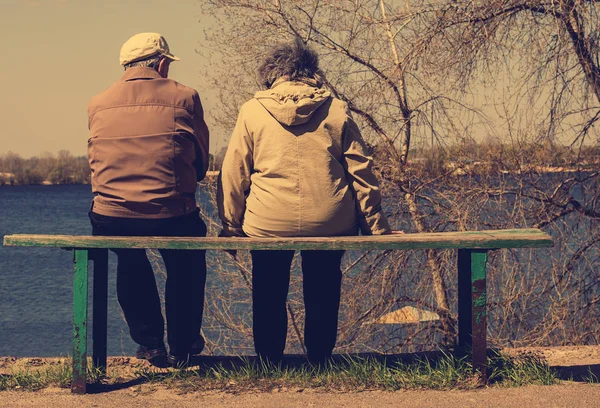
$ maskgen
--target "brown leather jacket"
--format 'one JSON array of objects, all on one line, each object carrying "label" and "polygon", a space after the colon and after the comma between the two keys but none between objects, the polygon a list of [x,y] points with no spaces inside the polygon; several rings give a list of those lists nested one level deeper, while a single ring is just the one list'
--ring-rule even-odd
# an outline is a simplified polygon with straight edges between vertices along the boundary
[{"label": "brown leather jacket", "polygon": [[93,211],[102,215],[127,218],[166,218],[188,214],[196,208],[195,194],[197,181],[204,179],[208,164],[209,133],[203,117],[203,111],[199,96],[195,90],[170,79],[162,78],[153,68],[135,67],[127,70],[121,79],[106,90],[92,98],[88,105],[90,136],[88,142],[88,157],[92,175],[92,190],[94,194]]}]

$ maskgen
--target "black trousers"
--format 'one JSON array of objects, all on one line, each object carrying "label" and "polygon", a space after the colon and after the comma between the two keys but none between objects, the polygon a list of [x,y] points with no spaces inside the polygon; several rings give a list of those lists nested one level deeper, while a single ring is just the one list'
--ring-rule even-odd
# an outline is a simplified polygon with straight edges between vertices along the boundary
[{"label": "black trousers", "polygon": [[[303,279],[303,289],[305,309],[305,326],[304,335],[308,358],[315,361],[321,361],[331,356],[336,341],[342,276],[340,266],[344,251],[301,251]],[[287,332],[287,318],[286,301],[289,288],[291,263],[295,251],[251,251],[253,267],[252,267],[253,331],[256,355],[276,361],[282,357],[285,348]]]},{"label": "black trousers", "polygon": [[[202,320],[206,274],[205,251],[193,250],[160,250],[166,269],[167,275],[165,293],[165,305],[167,325],[167,337],[171,355],[184,356],[190,351],[192,343],[199,337]],[[154,349],[164,345],[164,324],[159,296],[152,267],[147,257],[145,249],[113,249],[118,258],[117,275],[117,296],[130,330],[131,337],[136,343]],[[89,215],[92,226],[92,234],[100,236],[206,236],[206,227],[197,210],[189,215],[164,219],[135,219],[103,216],[90,211]]]}]

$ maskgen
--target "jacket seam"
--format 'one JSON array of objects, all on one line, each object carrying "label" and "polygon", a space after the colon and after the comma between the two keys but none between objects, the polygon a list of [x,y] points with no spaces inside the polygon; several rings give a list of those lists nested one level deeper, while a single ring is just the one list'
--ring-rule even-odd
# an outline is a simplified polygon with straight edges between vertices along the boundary
[{"label": "jacket seam", "polygon": [[[149,214],[140,212],[135,210],[131,210],[124,206],[110,201],[106,201],[100,194],[96,194],[93,199],[93,205],[96,213],[109,216],[124,216],[127,218],[168,218],[186,214],[186,203],[189,202],[191,207],[195,208],[192,204],[192,199],[194,203],[196,199],[182,197],[177,201],[181,201],[182,207],[173,205],[167,207],[163,206],[159,212]],[[135,216],[133,217],[126,217],[128,216]]]},{"label": "jacket seam", "polygon": [[[173,181],[173,193],[177,194],[177,193],[180,189],[177,172],[177,162],[175,143],[175,138],[172,136],[175,134],[174,129],[174,122],[173,125],[173,131],[170,138],[171,138],[172,156],[171,156],[173,171],[172,169]],[[175,120],[174,117],[175,116],[173,113],[173,121]],[[185,211],[185,205],[184,207],[184,213]]]},{"label": "jacket seam", "polygon": [[296,156],[297,160],[298,178],[298,234],[302,229],[302,174],[302,170],[300,162],[300,155],[299,138],[295,138],[296,142]]},{"label": "jacket seam", "polygon": [[[164,136],[169,135],[172,137],[176,135],[186,135],[192,134],[184,130],[180,131],[172,132],[172,131],[157,133],[146,133],[137,135],[135,134],[125,135],[108,138],[101,138],[107,140],[114,139],[116,140],[121,139],[125,139],[138,138],[152,136]],[[100,136],[93,136],[88,139],[88,142],[100,138]]]},{"label": "jacket seam", "polygon": [[134,104],[126,104],[114,105],[98,109],[89,114],[90,118],[99,112],[110,109],[121,108],[125,107],[146,106],[154,106],[171,107],[175,109],[182,109],[187,111],[193,113],[193,107],[191,108],[184,107],[180,105],[175,104],[155,103],[136,103]]}]

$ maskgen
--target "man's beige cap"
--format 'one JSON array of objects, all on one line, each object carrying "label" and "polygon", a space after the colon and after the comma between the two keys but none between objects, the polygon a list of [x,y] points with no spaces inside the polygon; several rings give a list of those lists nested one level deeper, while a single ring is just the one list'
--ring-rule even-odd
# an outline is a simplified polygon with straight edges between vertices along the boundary
[{"label": "man's beige cap", "polygon": [[181,59],[170,53],[169,47],[164,37],[157,33],[138,33],[125,42],[122,47],[120,54],[120,64],[123,65],[155,55],[161,55],[175,61],[177,61]]}]

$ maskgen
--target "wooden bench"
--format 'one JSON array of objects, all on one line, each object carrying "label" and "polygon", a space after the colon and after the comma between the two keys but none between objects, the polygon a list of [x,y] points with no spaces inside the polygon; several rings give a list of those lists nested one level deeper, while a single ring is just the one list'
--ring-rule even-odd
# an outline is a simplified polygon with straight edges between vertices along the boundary
[{"label": "wooden bench", "polygon": [[479,370],[485,381],[486,375],[486,273],[487,251],[502,248],[522,248],[551,247],[553,242],[550,236],[538,229],[513,229],[478,231],[407,234],[371,236],[301,238],[222,238],[212,237],[198,238],[176,237],[110,237],[47,235],[8,235],[4,237],[4,246],[58,247],[73,250],[75,267],[73,290],[74,313],[73,318],[73,365],[72,392],[77,393],[86,393],[87,352],[88,260],[94,261],[92,340],[93,344],[93,366],[102,369],[106,368],[108,248],[133,248],[201,250],[343,250],[457,249],[458,289],[458,348],[472,349],[472,364],[474,370]]}]

